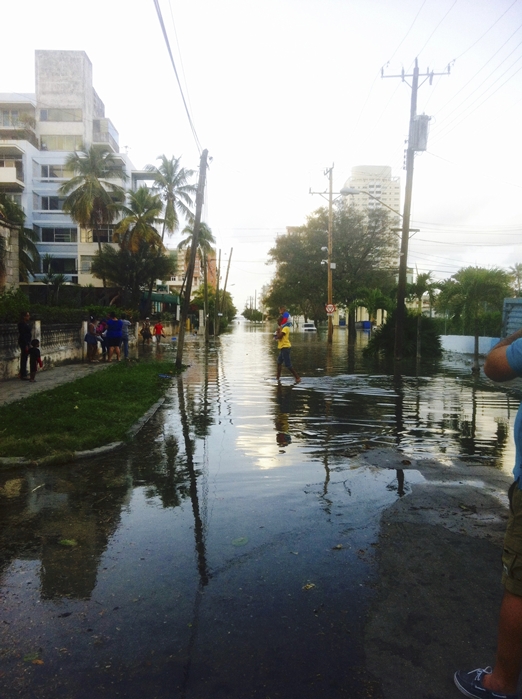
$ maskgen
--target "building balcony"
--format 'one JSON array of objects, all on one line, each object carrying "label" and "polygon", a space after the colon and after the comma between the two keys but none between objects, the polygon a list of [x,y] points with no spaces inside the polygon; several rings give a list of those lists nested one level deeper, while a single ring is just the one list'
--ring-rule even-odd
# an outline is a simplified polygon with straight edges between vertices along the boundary
[{"label": "building balcony", "polygon": [[35,147],[38,148],[38,141],[34,129],[29,126],[25,126],[17,128],[12,126],[8,127],[2,127],[0,124],[0,141],[26,141],[30,143]]},{"label": "building balcony", "polygon": [[111,122],[108,118],[101,118],[93,120],[93,144],[104,144],[109,146],[114,153],[119,153],[119,134]]},{"label": "building balcony", "polygon": [[19,191],[23,191],[25,187],[23,176],[22,168],[14,166],[8,166],[0,167],[0,190]]}]

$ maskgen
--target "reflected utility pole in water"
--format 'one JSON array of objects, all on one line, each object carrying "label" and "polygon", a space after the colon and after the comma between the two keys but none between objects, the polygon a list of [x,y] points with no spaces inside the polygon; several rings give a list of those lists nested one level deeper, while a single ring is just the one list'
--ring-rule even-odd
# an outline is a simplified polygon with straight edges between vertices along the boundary
[{"label": "reflected utility pole in water", "polygon": [[195,266],[197,249],[199,244],[199,232],[204,195],[208,154],[208,150],[204,149],[201,155],[198,184],[196,196],[196,208],[192,239],[190,258],[186,278],[186,285],[181,314],[177,349],[176,366],[179,370],[182,365],[185,331],[190,302],[191,290]]}]

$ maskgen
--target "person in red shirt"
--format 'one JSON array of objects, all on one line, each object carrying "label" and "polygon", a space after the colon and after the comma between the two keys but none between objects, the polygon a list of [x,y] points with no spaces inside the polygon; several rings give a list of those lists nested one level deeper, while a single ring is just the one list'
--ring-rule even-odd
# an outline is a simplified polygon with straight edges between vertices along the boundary
[{"label": "person in red shirt", "polygon": [[161,338],[165,338],[165,336],[163,332],[163,326],[159,320],[154,326],[153,333],[154,338],[156,338],[157,345],[158,344],[160,344]]}]

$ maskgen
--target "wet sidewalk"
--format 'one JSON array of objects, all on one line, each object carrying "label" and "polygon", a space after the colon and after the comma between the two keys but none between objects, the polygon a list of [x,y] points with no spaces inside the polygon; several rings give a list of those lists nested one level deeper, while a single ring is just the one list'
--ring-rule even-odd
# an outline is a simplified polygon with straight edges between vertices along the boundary
[{"label": "wet sidewalk", "polygon": [[76,380],[94,372],[101,370],[107,367],[109,363],[103,362],[90,364],[86,363],[81,363],[64,365],[47,368],[37,373],[36,379],[33,383],[28,380],[21,380],[16,378],[0,381],[0,405],[8,404],[23,399],[40,392],[50,390],[62,384]]}]

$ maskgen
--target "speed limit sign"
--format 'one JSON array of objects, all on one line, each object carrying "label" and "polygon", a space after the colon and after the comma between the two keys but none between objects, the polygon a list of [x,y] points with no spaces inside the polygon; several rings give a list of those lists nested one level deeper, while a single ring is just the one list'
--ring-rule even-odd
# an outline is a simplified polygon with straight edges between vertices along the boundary
[{"label": "speed limit sign", "polygon": [[333,315],[336,309],[334,304],[327,304],[326,303],[325,308],[327,315]]}]

